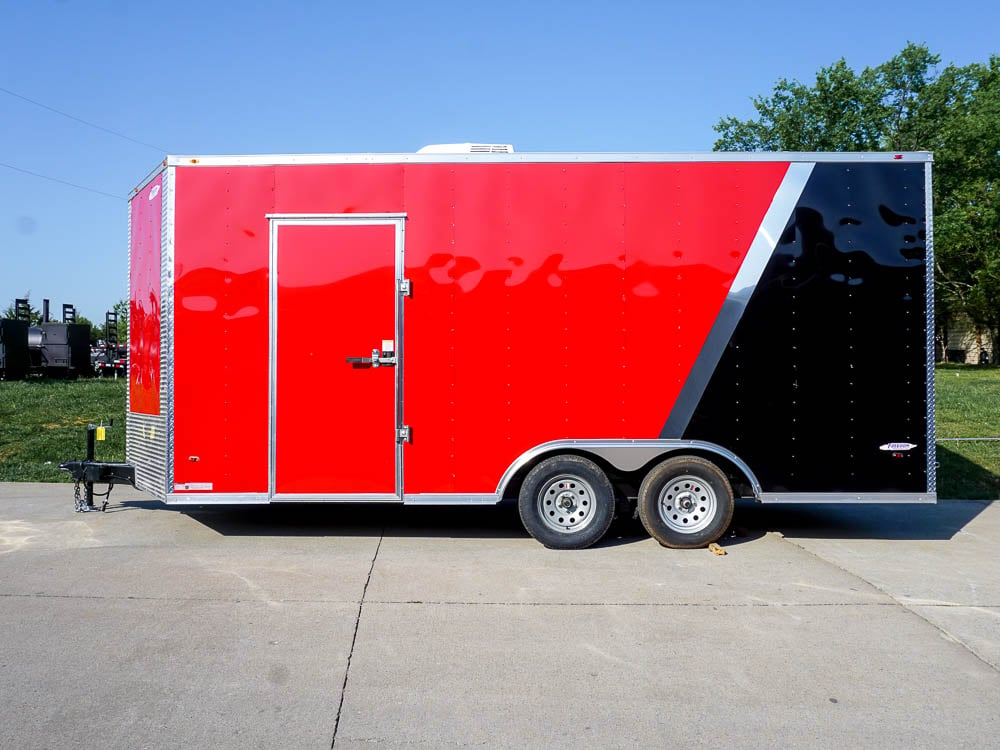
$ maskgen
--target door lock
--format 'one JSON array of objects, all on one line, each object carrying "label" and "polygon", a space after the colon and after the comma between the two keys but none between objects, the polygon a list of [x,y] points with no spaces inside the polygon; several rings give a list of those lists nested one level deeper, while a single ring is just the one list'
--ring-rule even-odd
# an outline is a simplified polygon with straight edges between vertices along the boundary
[{"label": "door lock", "polygon": [[356,369],[365,368],[376,368],[384,366],[395,366],[397,362],[395,351],[394,342],[390,340],[384,340],[382,343],[382,349],[372,348],[370,357],[347,357],[345,361],[350,364]]}]

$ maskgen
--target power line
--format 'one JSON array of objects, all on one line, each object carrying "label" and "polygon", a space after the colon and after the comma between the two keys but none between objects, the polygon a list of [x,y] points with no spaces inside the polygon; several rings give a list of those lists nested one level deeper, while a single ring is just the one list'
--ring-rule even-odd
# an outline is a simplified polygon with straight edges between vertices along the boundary
[{"label": "power line", "polygon": [[0,87],[0,91],[7,94],[80,123],[131,142],[157,151],[161,154],[167,153],[167,150],[157,146],[134,139],[126,135],[94,123],[82,119],[75,116],[2,87]]},{"label": "power line", "polygon": [[116,195],[85,186],[35,172],[4,163],[0,161],[0,167],[5,167],[12,170],[68,186],[105,196],[119,200],[126,200],[125,196]]}]

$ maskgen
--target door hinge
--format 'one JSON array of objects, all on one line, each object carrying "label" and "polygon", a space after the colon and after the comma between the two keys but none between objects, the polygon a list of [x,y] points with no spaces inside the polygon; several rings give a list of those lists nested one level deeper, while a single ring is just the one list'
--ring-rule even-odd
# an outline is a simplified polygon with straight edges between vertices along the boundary
[{"label": "door hinge", "polygon": [[396,434],[397,442],[404,443],[411,443],[411,429],[407,424],[396,430]]},{"label": "door hinge", "polygon": [[402,295],[407,297],[412,296],[412,285],[410,279],[402,279],[399,283],[399,293]]}]

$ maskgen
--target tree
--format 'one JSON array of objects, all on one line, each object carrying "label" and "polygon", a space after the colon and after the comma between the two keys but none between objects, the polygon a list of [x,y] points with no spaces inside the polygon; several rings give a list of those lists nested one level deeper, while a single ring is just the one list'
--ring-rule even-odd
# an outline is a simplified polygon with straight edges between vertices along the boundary
[{"label": "tree", "polygon": [[80,314],[76,315],[76,323],[79,325],[86,325],[90,327],[90,344],[93,345],[97,344],[101,337],[101,327],[96,326],[90,319]]},{"label": "tree", "polygon": [[129,301],[125,299],[121,299],[114,304],[112,309],[117,315],[117,326],[118,340],[121,345],[127,345],[128,339]]},{"label": "tree", "polygon": [[948,76],[937,76],[934,70],[941,60],[924,46],[910,43],[896,56],[881,65],[855,73],[843,58],[818,72],[814,86],[782,78],[777,83],[771,97],[758,96],[752,100],[759,118],[745,121],[732,117],[724,117],[713,127],[720,135],[713,148],[718,151],[747,150],[836,151],[924,150],[939,145],[935,139],[936,122],[949,106],[946,87],[938,86],[932,92],[929,87]]},{"label": "tree", "polygon": [[779,78],[772,95],[753,98],[758,117],[746,121],[728,116],[717,122],[715,150],[872,151],[926,150],[935,152],[934,183],[936,286],[937,314],[943,320],[957,312],[968,314],[976,324],[990,329],[996,341],[1000,341],[1000,154],[1000,57],[993,55],[988,62],[959,67],[950,64],[938,73],[940,58],[923,45],[909,44],[897,55],[881,65],[855,73],[843,59],[819,71],[814,86]]},{"label": "tree", "polygon": [[972,65],[960,70],[950,94],[950,107],[941,122],[942,147],[936,157],[935,212],[935,243],[938,296],[942,307],[962,310],[976,325],[990,330],[996,346],[1000,339],[1000,188],[1000,57],[993,55],[988,65]]},{"label": "tree", "polygon": [[[23,299],[28,302],[29,310],[29,325],[34,326],[40,325],[42,321],[41,311],[31,305],[30,298],[30,290],[19,299]],[[5,319],[16,319],[16,298],[0,313],[0,318]]]},{"label": "tree", "polygon": [[[119,345],[124,346],[128,344],[128,324],[129,302],[125,299],[121,299],[112,305],[111,312],[117,313],[117,338]],[[92,324],[91,333],[91,338],[93,344],[100,340],[107,341],[106,317],[99,324]]]}]

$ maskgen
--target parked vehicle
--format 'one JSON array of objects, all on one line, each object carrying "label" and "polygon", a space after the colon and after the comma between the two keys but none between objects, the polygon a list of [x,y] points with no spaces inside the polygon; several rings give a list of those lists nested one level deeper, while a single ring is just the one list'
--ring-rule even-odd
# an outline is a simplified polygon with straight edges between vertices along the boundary
[{"label": "parked vehicle", "polygon": [[516,498],[526,530],[549,548],[582,548],[602,539],[617,509],[634,507],[649,533],[667,547],[702,547],[726,532],[737,496],[762,502],[934,502],[931,154],[578,154],[440,153],[433,151],[409,155],[169,157],[132,194],[130,205],[130,357],[127,450],[136,486],[168,504],[316,502],[493,503]]},{"label": "parked vehicle", "polygon": [[0,321],[0,379],[17,380],[30,376],[66,379],[91,374],[89,354],[90,325],[76,322],[76,311],[74,305],[64,304],[62,310],[62,322],[51,321],[49,313],[49,299],[43,300],[43,311],[37,325],[32,325],[30,305],[28,299],[15,299],[15,319]]},{"label": "parked vehicle", "polygon": [[127,373],[128,357],[128,347],[123,345],[105,345],[91,348],[91,361],[94,374],[99,377],[116,377],[123,376]]}]

